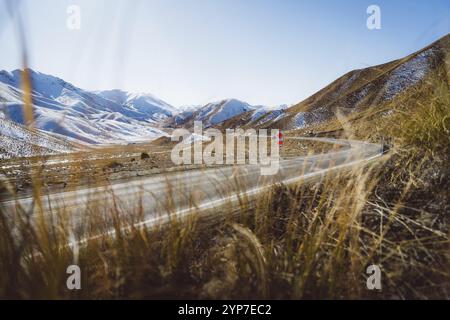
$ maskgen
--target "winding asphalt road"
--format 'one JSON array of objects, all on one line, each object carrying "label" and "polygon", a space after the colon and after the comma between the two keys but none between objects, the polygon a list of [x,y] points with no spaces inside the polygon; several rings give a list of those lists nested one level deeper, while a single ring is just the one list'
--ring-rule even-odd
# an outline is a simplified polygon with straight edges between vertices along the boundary
[{"label": "winding asphalt road", "polygon": [[[79,190],[47,195],[42,197],[43,211],[48,212],[62,207],[73,218],[72,222],[76,224],[89,212],[88,207],[96,205],[96,210],[107,210],[113,205],[117,206],[122,212],[143,212],[145,217],[143,224],[150,226],[168,220],[167,208],[170,208],[170,212],[180,217],[190,214],[193,207],[202,210],[218,208],[228,203],[238,201],[240,197],[254,195],[277,183],[291,184],[299,181],[319,179],[329,172],[341,170],[370,161],[382,155],[382,149],[381,145],[358,141],[340,140],[325,138],[285,137],[288,139],[307,140],[342,145],[341,149],[330,153],[313,155],[280,160],[279,164],[280,168],[277,174],[272,176],[261,176],[260,171],[260,165],[227,166],[170,173],[166,175],[161,174],[128,182],[115,183],[109,186],[88,188]],[[32,210],[34,204],[32,197],[2,202],[4,212],[15,212],[17,204],[26,210]]]}]

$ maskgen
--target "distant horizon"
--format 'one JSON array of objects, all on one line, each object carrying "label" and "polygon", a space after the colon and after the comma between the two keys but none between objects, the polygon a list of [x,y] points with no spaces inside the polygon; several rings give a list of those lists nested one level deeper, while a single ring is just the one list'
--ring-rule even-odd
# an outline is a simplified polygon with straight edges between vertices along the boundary
[{"label": "distant horizon", "polygon": [[[436,0],[425,2],[400,0],[394,3],[384,0],[376,2],[381,9],[381,30],[369,30],[366,25],[367,9],[371,1],[347,1],[343,4],[324,0],[301,4],[297,1],[251,0],[245,2],[224,0],[187,2],[172,0],[168,1],[136,2],[131,6],[126,1],[82,0],[54,2],[47,0],[39,2],[24,0],[17,8],[25,21],[30,68],[38,72],[54,76],[85,90],[92,91],[119,90],[131,93],[147,93],[177,108],[237,98],[254,106],[292,105],[302,101],[348,72],[389,62],[410,55],[447,35],[450,28],[450,10],[446,1]],[[18,43],[13,22],[4,9],[5,3],[0,1],[0,53],[1,69],[8,70],[22,69]],[[81,30],[66,29],[67,9],[68,5],[77,5],[81,10]]]}]

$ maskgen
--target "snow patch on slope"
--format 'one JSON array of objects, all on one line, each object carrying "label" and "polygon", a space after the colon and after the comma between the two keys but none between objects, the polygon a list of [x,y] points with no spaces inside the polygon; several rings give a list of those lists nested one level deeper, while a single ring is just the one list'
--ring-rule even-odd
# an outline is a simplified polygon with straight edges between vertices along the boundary
[{"label": "snow patch on slope", "polygon": [[431,48],[419,54],[412,59],[402,64],[392,72],[389,79],[385,86],[384,100],[392,100],[397,94],[401,92],[407,88],[416,84],[425,77],[430,68],[430,58],[433,54],[433,49]]},{"label": "snow patch on slope", "polygon": [[57,139],[40,131],[31,131],[26,128],[3,118],[0,118],[0,159],[5,159],[15,157],[19,157],[41,155],[61,153],[70,153],[75,149],[68,143],[61,139]]},{"label": "snow patch on slope", "polygon": [[306,127],[307,123],[306,124],[305,114],[304,112],[300,112],[294,117],[293,121],[293,125],[292,128],[295,129],[300,129]]}]

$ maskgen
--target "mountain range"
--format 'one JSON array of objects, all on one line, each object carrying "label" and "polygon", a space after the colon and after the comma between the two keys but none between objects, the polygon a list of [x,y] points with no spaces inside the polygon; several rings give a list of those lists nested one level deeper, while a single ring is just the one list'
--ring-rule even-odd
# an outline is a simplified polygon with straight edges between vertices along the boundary
[{"label": "mountain range", "polygon": [[432,74],[443,68],[447,71],[447,82],[448,78],[450,43],[450,34],[423,49],[404,58],[381,65],[349,72],[300,103],[290,106],[286,105],[272,106],[254,106],[236,99],[226,99],[204,105],[185,106],[176,108],[152,95],[143,93],[130,93],[122,90],[94,91],[83,90],[59,78],[28,69],[32,84],[32,100],[34,117],[33,130],[23,127],[23,92],[21,88],[21,76],[23,71],[17,70],[10,72],[0,71],[0,126],[0,153],[3,157],[32,155],[36,153],[55,153],[75,150],[84,144],[109,144],[126,143],[151,140],[163,136],[169,136],[172,129],[176,127],[192,127],[195,121],[202,121],[205,127],[233,128],[237,127],[276,128],[286,130],[304,129],[335,118],[337,113],[348,114],[372,106],[391,102],[409,89],[420,85]]},{"label": "mountain range", "polygon": [[[61,135],[88,143],[106,143],[141,140],[157,137],[166,134],[158,128],[158,121],[173,116],[175,111],[173,107],[166,103],[149,95],[137,94],[133,95],[118,91],[91,92],[78,88],[60,78],[29,70],[32,86],[32,99],[34,118],[33,127],[40,130]],[[0,71],[0,100],[5,118],[19,124],[23,124],[23,93],[21,89],[21,70],[16,70],[12,72]]]},{"label": "mountain range", "polygon": [[[0,71],[0,102],[1,108],[0,133],[4,138],[0,146],[0,150],[16,150],[12,152],[1,151],[3,154],[28,156],[35,154],[58,152],[78,149],[72,145],[93,144],[111,144],[149,141],[162,136],[168,136],[171,129],[176,126],[197,121],[203,121],[207,127],[216,125],[237,115],[260,107],[252,107],[247,103],[234,99],[229,99],[211,103],[204,106],[185,106],[176,108],[164,101],[146,93],[132,93],[121,90],[89,91],[79,88],[57,77],[27,69],[32,85],[32,104],[34,120],[32,131],[24,126],[23,102],[22,79],[23,70],[15,70],[11,72]],[[31,136],[40,138],[27,141],[22,141],[23,145],[32,145],[36,144],[35,148],[26,149],[16,143],[12,144],[9,140],[18,138],[7,128],[18,128],[14,131],[33,132]],[[59,141],[65,148],[59,148],[54,145],[55,141]],[[52,142],[45,143],[51,136]]]},{"label": "mountain range", "polygon": [[218,101],[209,103],[203,106],[192,106],[184,107],[182,112],[179,113],[167,122],[173,126],[193,127],[194,121],[202,121],[204,128],[219,126],[228,120],[233,119],[242,115],[250,113],[253,115],[254,121],[260,117],[274,113],[280,113],[289,106],[285,105],[269,106],[256,105],[256,106],[251,105],[246,102],[236,99],[225,99]]}]

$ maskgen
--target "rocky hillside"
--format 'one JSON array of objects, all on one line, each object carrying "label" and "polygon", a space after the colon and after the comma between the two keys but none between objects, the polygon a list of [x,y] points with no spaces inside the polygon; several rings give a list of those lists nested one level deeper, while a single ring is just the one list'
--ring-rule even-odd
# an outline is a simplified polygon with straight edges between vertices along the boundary
[{"label": "rocky hillside", "polygon": [[[448,84],[450,63],[449,57],[450,49],[450,34],[423,49],[404,58],[381,65],[352,71],[339,78],[326,87],[305,100],[285,110],[264,114],[256,122],[251,112],[231,119],[223,126],[264,127],[271,127],[287,130],[304,129],[336,118],[338,112],[343,115],[347,115],[373,107],[391,103],[410,90],[426,83],[428,79],[437,77]],[[442,69],[447,70],[442,74],[438,74]]]}]

